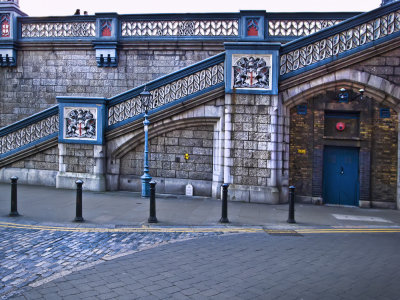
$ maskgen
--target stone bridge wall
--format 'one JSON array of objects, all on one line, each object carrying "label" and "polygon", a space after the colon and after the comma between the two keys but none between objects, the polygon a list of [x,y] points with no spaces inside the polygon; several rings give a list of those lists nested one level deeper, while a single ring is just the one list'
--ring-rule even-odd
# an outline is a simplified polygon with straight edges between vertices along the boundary
[{"label": "stone bridge wall", "polygon": [[18,61],[16,67],[0,68],[0,128],[57,104],[56,96],[67,96],[111,97],[155,79],[178,70],[219,53],[215,50],[155,50],[151,49],[143,50],[119,50],[119,63],[117,67],[104,68],[98,67],[93,49],[83,50],[77,45],[76,49],[61,50],[53,49],[49,46],[42,50],[18,50]]}]

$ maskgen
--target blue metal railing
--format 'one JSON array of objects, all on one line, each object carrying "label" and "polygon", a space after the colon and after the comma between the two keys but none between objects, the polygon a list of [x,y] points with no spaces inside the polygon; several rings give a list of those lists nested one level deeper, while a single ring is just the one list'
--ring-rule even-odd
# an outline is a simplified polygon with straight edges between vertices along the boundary
[{"label": "blue metal railing", "polygon": [[19,151],[21,151],[34,146],[57,136],[59,128],[58,105],[48,109],[5,127],[0,130],[0,159],[6,157]]},{"label": "blue metal railing", "polygon": [[283,45],[280,52],[281,57],[280,62],[280,79],[283,80],[314,68],[358,52],[373,46],[387,41],[400,35],[400,1],[390,5],[384,6],[374,10],[351,18],[337,25],[320,31],[314,34],[296,40]]},{"label": "blue metal railing", "polygon": [[109,99],[107,106],[107,128],[112,129],[124,125],[142,116],[142,110],[139,98],[139,94],[143,91],[144,87],[152,93],[153,101],[150,113],[152,113],[189,100],[200,95],[224,86],[224,68],[225,52],[217,55],[173,73],[165,76],[123,93]]}]

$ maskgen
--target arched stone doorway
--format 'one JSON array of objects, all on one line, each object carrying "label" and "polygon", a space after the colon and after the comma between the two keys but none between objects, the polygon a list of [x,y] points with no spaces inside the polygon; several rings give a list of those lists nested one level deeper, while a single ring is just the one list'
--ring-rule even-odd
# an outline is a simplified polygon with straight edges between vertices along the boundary
[{"label": "arched stone doorway", "polygon": [[348,89],[348,97],[347,101],[341,101],[338,96],[339,90],[333,90],[322,91],[290,107],[289,179],[290,185],[295,185],[298,197],[304,201],[310,202],[367,207],[380,207],[395,208],[397,195],[398,123],[398,114],[388,103],[376,101],[373,97],[365,96],[361,98],[354,90]]}]

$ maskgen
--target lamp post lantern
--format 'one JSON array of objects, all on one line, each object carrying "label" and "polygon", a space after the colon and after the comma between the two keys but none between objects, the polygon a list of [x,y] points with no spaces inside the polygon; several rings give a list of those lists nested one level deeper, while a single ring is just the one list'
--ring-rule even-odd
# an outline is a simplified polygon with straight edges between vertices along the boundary
[{"label": "lamp post lantern", "polygon": [[140,94],[141,107],[144,109],[144,123],[143,121],[144,127],[145,138],[144,145],[144,173],[141,177],[142,187],[142,194],[141,192],[142,197],[150,197],[150,182],[152,178],[149,173],[148,152],[148,130],[150,122],[148,119],[148,110],[150,106],[152,100],[152,96],[150,92],[146,91],[146,86]]}]

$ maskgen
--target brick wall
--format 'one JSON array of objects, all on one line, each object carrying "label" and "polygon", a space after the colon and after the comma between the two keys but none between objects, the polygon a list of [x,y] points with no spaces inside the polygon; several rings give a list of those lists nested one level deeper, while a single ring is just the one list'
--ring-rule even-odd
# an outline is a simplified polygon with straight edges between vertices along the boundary
[{"label": "brick wall", "polygon": [[289,169],[291,175],[289,185],[292,185],[296,187],[296,193],[300,195],[308,195],[312,189],[312,175],[313,155],[313,143],[309,141],[313,141],[313,122],[314,120],[313,115],[310,111],[310,107],[307,107],[308,111],[307,114],[301,115],[297,113],[297,107],[295,107],[290,110],[290,139],[289,152],[290,158]]},{"label": "brick wall", "polygon": [[397,181],[397,154],[398,150],[397,131],[398,125],[397,116],[392,109],[390,118],[380,118],[379,113],[379,108],[384,107],[376,105],[374,108],[373,123],[372,145],[371,158],[371,198],[373,201],[386,202],[392,202],[396,199]]},{"label": "brick wall", "polygon": [[[203,180],[212,181],[213,165],[213,126],[200,126],[198,127],[189,127],[183,130],[175,130],[151,139],[149,149],[150,154],[149,157],[150,175],[154,177],[175,178],[184,179]],[[121,175],[143,175],[143,153],[144,149],[142,144],[121,159]],[[190,155],[188,161],[183,157],[187,153]]]},{"label": "brick wall", "polygon": [[65,144],[66,149],[65,150],[65,154],[63,159],[63,163],[66,164],[66,172],[85,173],[93,173],[95,164],[94,153],[94,145],[76,144]]},{"label": "brick wall", "polygon": [[271,175],[271,171],[267,161],[271,161],[271,152],[269,148],[269,143],[271,140],[271,134],[270,130],[271,118],[270,112],[271,104],[271,100],[269,96],[259,95],[254,95],[232,94],[232,143],[231,156],[233,160],[233,165],[230,169],[234,184],[258,186],[267,186],[267,180]]},{"label": "brick wall", "polygon": [[[347,103],[338,103],[335,93],[329,92],[327,94],[316,96],[303,103],[307,105],[307,115],[297,115],[297,106],[290,110],[289,182],[296,187],[296,194],[300,196],[321,197],[323,189],[323,151],[325,146],[339,146],[356,147],[360,149],[359,155],[360,187],[360,200],[378,202],[395,202],[397,186],[397,149],[398,124],[396,112],[392,109],[390,118],[380,118],[380,108],[387,108],[387,106],[378,103],[372,99],[367,98],[362,101],[354,100]],[[359,114],[359,136],[349,137],[331,136],[325,136],[326,131],[325,124],[325,111],[346,112],[352,111]],[[346,123],[349,127],[352,122],[347,121]]]},{"label": "brick wall", "polygon": [[23,160],[14,163],[5,167],[18,168],[30,169],[45,170],[51,170],[58,171],[58,148],[57,146],[46,150],[42,152],[28,157]]},{"label": "brick wall", "polygon": [[56,103],[56,96],[88,96],[109,97],[113,96],[202,60],[219,53],[215,51],[192,51],[120,50],[118,67],[112,68],[98,68],[96,62],[94,50],[60,50],[32,51],[24,50],[18,52],[18,58],[17,67],[0,69],[0,128],[52,106]]}]

